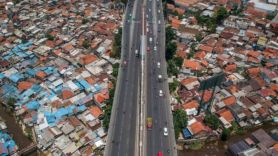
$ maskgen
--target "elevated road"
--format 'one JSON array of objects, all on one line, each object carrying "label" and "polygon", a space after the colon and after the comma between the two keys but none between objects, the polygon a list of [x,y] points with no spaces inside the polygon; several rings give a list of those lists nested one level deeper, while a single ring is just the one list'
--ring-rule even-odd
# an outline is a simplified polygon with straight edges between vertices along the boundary
[{"label": "elevated road", "polygon": [[139,128],[138,117],[140,98],[140,70],[141,64],[140,59],[136,57],[135,52],[136,50],[140,50],[141,22],[141,11],[142,0],[129,1],[127,6],[123,23],[122,41],[121,64],[117,81],[112,111],[108,134],[108,138],[105,150],[105,156],[134,156],[138,152],[139,148],[137,144],[139,138],[138,134]]},{"label": "elevated road", "polygon": [[[165,57],[165,29],[162,4],[159,0],[133,0],[128,2],[123,23],[121,66],[118,76],[112,112],[105,151],[105,156],[156,156],[158,152],[162,152],[165,156],[176,156],[174,132],[169,97],[169,89],[167,81],[167,71]],[[146,117],[153,117],[153,125],[152,130],[146,130]],[[136,50],[141,51],[141,56],[139,60],[135,53]],[[163,128],[167,128],[168,134],[164,136]],[[162,75],[162,81],[158,81],[158,75]],[[161,90],[163,95],[159,92]]]},{"label": "elevated road", "polygon": [[[147,131],[147,156],[153,156],[160,152],[167,156],[176,156],[177,152],[175,148],[176,143],[175,142],[172,114],[170,104],[169,89],[167,79],[167,67],[165,57],[165,26],[162,6],[162,2],[158,0],[147,0],[146,12],[147,20],[147,30],[148,28],[147,37],[147,46],[149,50],[146,55],[147,67],[146,66],[147,72],[147,117],[153,117],[153,128]],[[164,130],[166,127],[168,131],[168,135],[164,135]],[[162,76],[162,80],[159,80],[158,75]],[[162,95],[159,94],[161,89]]]}]

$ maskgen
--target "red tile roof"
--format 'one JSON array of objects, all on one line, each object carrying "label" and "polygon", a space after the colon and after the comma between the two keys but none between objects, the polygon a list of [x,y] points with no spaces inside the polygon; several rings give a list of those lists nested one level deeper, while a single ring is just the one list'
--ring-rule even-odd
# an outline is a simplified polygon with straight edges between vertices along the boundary
[{"label": "red tile roof", "polygon": [[201,44],[199,47],[200,50],[205,51],[211,53],[213,51],[213,47],[206,45]]},{"label": "red tile roof", "polygon": [[194,135],[195,135],[203,131],[206,131],[207,130],[203,123],[198,121],[194,123],[189,126],[190,129],[193,134]]},{"label": "red tile roof", "polygon": [[178,29],[179,29],[181,21],[177,19],[173,18],[171,20],[171,24],[173,28]]},{"label": "red tile roof", "polygon": [[25,81],[21,81],[20,83],[19,81],[18,87],[19,91],[27,90],[27,89],[31,88],[33,84],[31,82]]},{"label": "red tile roof", "polygon": [[195,100],[188,102],[183,104],[182,106],[186,111],[186,109],[190,109],[195,108],[196,110],[199,106],[198,102]]},{"label": "red tile roof", "polygon": [[63,100],[68,99],[74,96],[74,93],[72,91],[68,90],[63,90],[62,93],[62,98],[65,99]]},{"label": "red tile roof", "polygon": [[261,53],[257,51],[256,51],[251,50],[247,51],[247,54],[248,56],[257,57],[261,55]]},{"label": "red tile roof", "polygon": [[264,88],[266,89],[261,89],[260,91],[260,95],[265,96],[263,97],[271,96],[271,95],[275,97],[276,97],[276,94],[274,90],[273,92],[273,90],[269,88]]},{"label": "red tile roof", "polygon": [[258,67],[255,67],[247,69],[247,71],[250,77],[251,76],[255,76],[259,75],[260,71],[260,68]]},{"label": "red tile roof", "polygon": [[236,64],[230,64],[226,66],[225,69],[226,72],[234,72],[236,70],[237,66]]},{"label": "red tile roof", "polygon": [[194,55],[194,58],[197,59],[204,59],[204,58],[206,55],[207,54],[203,51],[198,51],[200,52],[196,52]]},{"label": "red tile roof", "polygon": [[190,78],[186,78],[181,81],[181,84],[185,86],[186,85],[191,83],[195,81],[198,81],[198,79],[194,77],[188,77]]},{"label": "red tile roof", "polygon": [[81,63],[86,65],[91,63],[97,60],[97,56],[92,54],[87,54],[89,55],[85,55],[85,56],[81,58]]},{"label": "red tile roof", "polygon": [[36,73],[36,76],[42,79],[45,78],[46,74],[45,72],[41,71],[40,71]]},{"label": "red tile roof", "polygon": [[223,109],[219,111],[219,116],[223,117],[224,119],[230,123],[235,120],[234,119],[234,118],[231,112],[227,109]]},{"label": "red tile roof", "polygon": [[224,102],[226,106],[235,104],[236,102],[236,98],[233,96],[229,96],[231,97],[224,98],[223,101]]},{"label": "red tile roof", "polygon": [[184,60],[183,65],[183,67],[188,68],[192,70],[200,70],[201,68],[201,66],[199,62],[192,60]]},{"label": "red tile roof", "polygon": [[98,106],[91,106],[90,109],[89,109],[92,115],[97,118],[104,113],[102,111]]},{"label": "red tile roof", "polygon": [[203,100],[204,102],[208,102],[210,99],[212,95],[212,91],[209,90],[205,90]]}]

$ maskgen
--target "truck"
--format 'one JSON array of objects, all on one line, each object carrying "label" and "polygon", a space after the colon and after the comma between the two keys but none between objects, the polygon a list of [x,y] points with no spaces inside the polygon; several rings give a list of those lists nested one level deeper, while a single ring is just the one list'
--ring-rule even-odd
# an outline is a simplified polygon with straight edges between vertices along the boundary
[{"label": "truck", "polygon": [[150,129],[152,128],[152,119],[153,118],[149,117],[147,119],[147,128]]}]

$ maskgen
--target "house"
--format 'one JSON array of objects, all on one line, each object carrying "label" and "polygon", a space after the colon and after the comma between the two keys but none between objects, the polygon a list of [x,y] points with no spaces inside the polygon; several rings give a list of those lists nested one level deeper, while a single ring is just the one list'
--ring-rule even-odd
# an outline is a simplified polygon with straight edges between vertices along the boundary
[{"label": "house", "polygon": [[256,131],[251,134],[251,138],[255,141],[256,144],[259,144],[266,148],[268,148],[274,145],[275,143],[275,141],[262,129],[260,129]]},{"label": "house", "polygon": [[175,5],[181,8],[184,8],[185,9],[189,7],[189,6],[194,4],[198,2],[198,0],[175,0],[174,3],[175,1]]},{"label": "house", "polygon": [[197,78],[195,77],[188,77],[190,78],[186,78],[182,80],[180,81],[182,82],[180,82],[182,86],[183,86],[188,90],[190,90],[196,87],[197,86],[201,85],[200,84]]},{"label": "house", "polygon": [[198,111],[197,111],[199,107],[199,105],[197,101],[196,100],[192,100],[192,101],[182,104],[183,109],[186,111],[187,115],[197,115]]},{"label": "house", "polygon": [[229,109],[224,108],[222,109],[215,113],[217,113],[219,117],[219,118],[222,123],[224,127],[229,127],[227,128],[231,127],[231,123],[235,120],[233,115]]},{"label": "house", "polygon": [[239,141],[229,146],[228,145],[228,150],[231,155],[234,156],[240,156],[241,153],[251,148],[245,141],[241,140],[242,141]]},{"label": "house", "polygon": [[183,63],[183,67],[187,69],[189,69],[193,71],[198,71],[202,69],[202,67],[200,63],[194,60],[187,60],[185,59]]},{"label": "house", "polygon": [[197,121],[193,123],[187,127],[192,136],[194,136],[196,138],[198,137],[207,136],[208,132],[210,132],[210,128],[206,126],[201,122],[199,121]]}]

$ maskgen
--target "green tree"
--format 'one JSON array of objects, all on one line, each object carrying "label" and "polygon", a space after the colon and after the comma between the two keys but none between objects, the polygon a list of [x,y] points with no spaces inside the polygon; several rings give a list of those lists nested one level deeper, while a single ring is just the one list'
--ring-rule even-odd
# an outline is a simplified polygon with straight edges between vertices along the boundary
[{"label": "green tree", "polygon": [[174,81],[171,83],[169,83],[169,87],[170,93],[174,92],[177,88],[179,85],[179,80],[178,82],[175,78]]},{"label": "green tree", "polygon": [[168,75],[171,76],[176,75],[174,76],[178,75],[179,71],[176,66],[173,60],[169,60],[168,62],[167,71]]},{"label": "green tree", "polygon": [[177,44],[174,42],[168,42],[166,45],[166,55],[165,53],[166,57],[165,55],[167,61],[172,59],[175,54],[175,53],[177,49]]},{"label": "green tree", "polygon": [[15,109],[15,107],[16,99],[12,97],[9,97],[7,101],[7,104],[9,108],[14,109]]},{"label": "green tree", "polygon": [[89,22],[89,19],[85,18],[82,19],[82,24],[85,24]]},{"label": "green tree", "polygon": [[113,42],[112,49],[111,57],[116,58],[120,58],[121,52],[121,46],[122,32],[122,28],[119,28],[117,34],[115,34]]},{"label": "green tree", "polygon": [[182,130],[182,129],[186,128],[186,127],[188,123],[188,119],[187,115],[185,111],[181,109],[176,110],[173,114],[174,126],[175,132],[175,136],[177,139],[179,134]]},{"label": "green tree", "polygon": [[171,26],[167,26],[169,27],[166,27],[165,31],[166,35],[166,44],[170,42],[175,39],[176,39],[176,32]]},{"label": "green tree", "polygon": [[225,7],[221,6],[217,11],[216,14],[216,18],[215,16],[217,24],[221,24],[222,20],[226,18],[228,15],[228,13]]},{"label": "green tree", "polygon": [[210,127],[211,128],[215,130],[219,128],[220,126],[220,122],[216,115],[211,114],[207,114],[204,119],[204,123]]},{"label": "green tree", "polygon": [[277,15],[278,11],[274,11],[276,12],[268,13],[266,17],[268,20],[273,20],[273,18]]},{"label": "green tree", "polygon": [[53,41],[54,41],[55,37],[53,36],[49,33],[47,33],[46,36],[47,39]]},{"label": "green tree", "polygon": [[91,46],[90,45],[89,41],[85,39],[82,44],[83,47],[87,49]]},{"label": "green tree", "polygon": [[112,77],[113,75],[116,79],[118,74],[119,68],[119,63],[117,63],[112,66],[113,68]]},{"label": "green tree", "polygon": [[181,68],[183,63],[183,58],[179,57],[174,57],[173,60],[175,63],[176,67],[177,67]]},{"label": "green tree", "polygon": [[110,120],[112,109],[112,105],[107,105],[104,111],[103,126],[107,131],[109,127]]},{"label": "green tree", "polygon": [[231,133],[229,129],[224,128],[221,135],[221,140],[224,141],[228,140],[229,136],[230,138],[230,133]]},{"label": "green tree", "polygon": [[195,37],[196,41],[200,42],[203,38],[201,35],[202,34],[197,34]]}]

